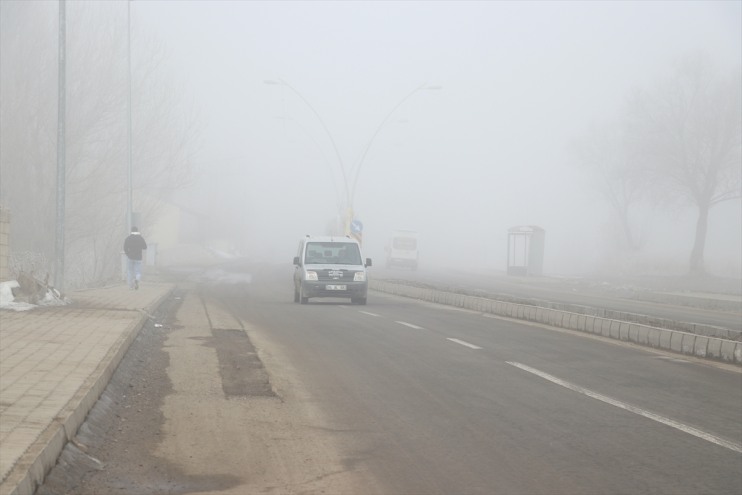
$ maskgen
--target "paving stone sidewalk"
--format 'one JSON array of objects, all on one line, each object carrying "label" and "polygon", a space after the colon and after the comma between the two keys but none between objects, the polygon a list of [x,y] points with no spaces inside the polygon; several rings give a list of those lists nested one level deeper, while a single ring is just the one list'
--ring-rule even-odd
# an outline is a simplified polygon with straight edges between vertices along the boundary
[{"label": "paving stone sidewalk", "polygon": [[129,346],[149,317],[174,289],[173,284],[144,282],[136,292],[123,285],[73,292],[67,295],[73,304],[56,307],[43,307],[21,312],[0,309],[0,495],[32,495],[61,452],[67,441],[73,439],[79,427],[99,397]]}]

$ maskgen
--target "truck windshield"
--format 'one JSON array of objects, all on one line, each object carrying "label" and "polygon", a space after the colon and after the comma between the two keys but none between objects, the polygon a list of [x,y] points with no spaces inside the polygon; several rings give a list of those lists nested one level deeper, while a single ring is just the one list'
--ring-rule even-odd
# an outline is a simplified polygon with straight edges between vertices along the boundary
[{"label": "truck windshield", "polygon": [[415,238],[405,237],[396,237],[393,241],[393,248],[401,250],[413,250],[417,249],[417,241]]},{"label": "truck windshield", "polygon": [[360,252],[357,244],[353,243],[337,242],[309,242],[306,246],[305,264],[337,264],[362,265]]}]

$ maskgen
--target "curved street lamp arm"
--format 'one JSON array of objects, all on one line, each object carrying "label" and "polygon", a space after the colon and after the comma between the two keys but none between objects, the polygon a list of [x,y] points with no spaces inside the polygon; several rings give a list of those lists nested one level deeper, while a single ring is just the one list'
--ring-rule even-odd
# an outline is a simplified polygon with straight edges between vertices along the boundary
[{"label": "curved street lamp arm", "polygon": [[369,150],[377,136],[390,118],[399,107],[413,95],[427,86],[427,82],[416,88],[399,101],[384,118],[376,129],[363,152],[355,169],[355,173],[352,187],[350,192],[349,201],[350,206],[354,197],[356,186],[360,173],[361,167]]},{"label": "curved street lamp arm", "polygon": [[342,172],[344,186],[345,188],[346,198],[349,202],[350,196],[345,168],[336,144],[329,130],[320,115],[306,98],[297,90],[283,79],[279,78],[280,83],[286,86],[290,89],[307,105],[317,118],[327,135],[332,145]]}]

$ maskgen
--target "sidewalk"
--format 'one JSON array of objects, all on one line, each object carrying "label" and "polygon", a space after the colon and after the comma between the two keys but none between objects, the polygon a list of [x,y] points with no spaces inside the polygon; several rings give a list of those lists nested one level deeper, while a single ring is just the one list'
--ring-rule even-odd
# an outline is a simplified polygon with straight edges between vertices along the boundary
[{"label": "sidewalk", "polygon": [[136,291],[129,290],[125,285],[73,292],[67,295],[73,304],[57,307],[44,307],[22,312],[0,310],[0,495],[32,495],[46,474],[54,465],[66,442],[73,439],[78,429],[106,386],[117,366],[148,317],[175,288],[172,284],[146,282]]}]

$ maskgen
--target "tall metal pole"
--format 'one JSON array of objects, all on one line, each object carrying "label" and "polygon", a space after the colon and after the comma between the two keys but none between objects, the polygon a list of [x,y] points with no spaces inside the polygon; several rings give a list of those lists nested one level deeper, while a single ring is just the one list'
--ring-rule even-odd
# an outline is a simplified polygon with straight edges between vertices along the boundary
[{"label": "tall metal pole", "polygon": [[65,207],[66,164],[65,157],[66,152],[65,141],[66,101],[66,8],[65,0],[59,0],[58,82],[58,125],[57,148],[57,185],[55,257],[55,285],[58,290],[62,291],[64,287]]},{"label": "tall metal pole", "polygon": [[272,84],[283,85],[287,87],[300,97],[315,115],[325,131],[330,140],[341,168],[345,189],[346,200],[345,211],[343,212],[344,234],[348,235],[352,232],[350,227],[354,216],[353,205],[355,191],[360,172],[361,167],[369,150],[375,139],[388,120],[401,105],[416,93],[422,90],[440,90],[441,86],[429,86],[425,83],[416,88],[399,101],[388,113],[381,122],[370,139],[365,148],[354,171],[354,177],[352,185],[349,182],[343,161],[341,157],[332,135],[319,114],[307,99],[296,89],[284,80],[279,77],[278,82],[271,80],[263,81],[267,84]]},{"label": "tall metal pole", "polygon": [[131,62],[131,33],[130,10],[131,1],[127,1],[127,53],[128,75],[128,98],[127,102],[128,124],[127,138],[128,158],[128,178],[127,201],[127,234],[131,231],[133,220],[132,221],[133,211],[133,201],[132,160],[132,108],[131,97],[132,93]]}]

